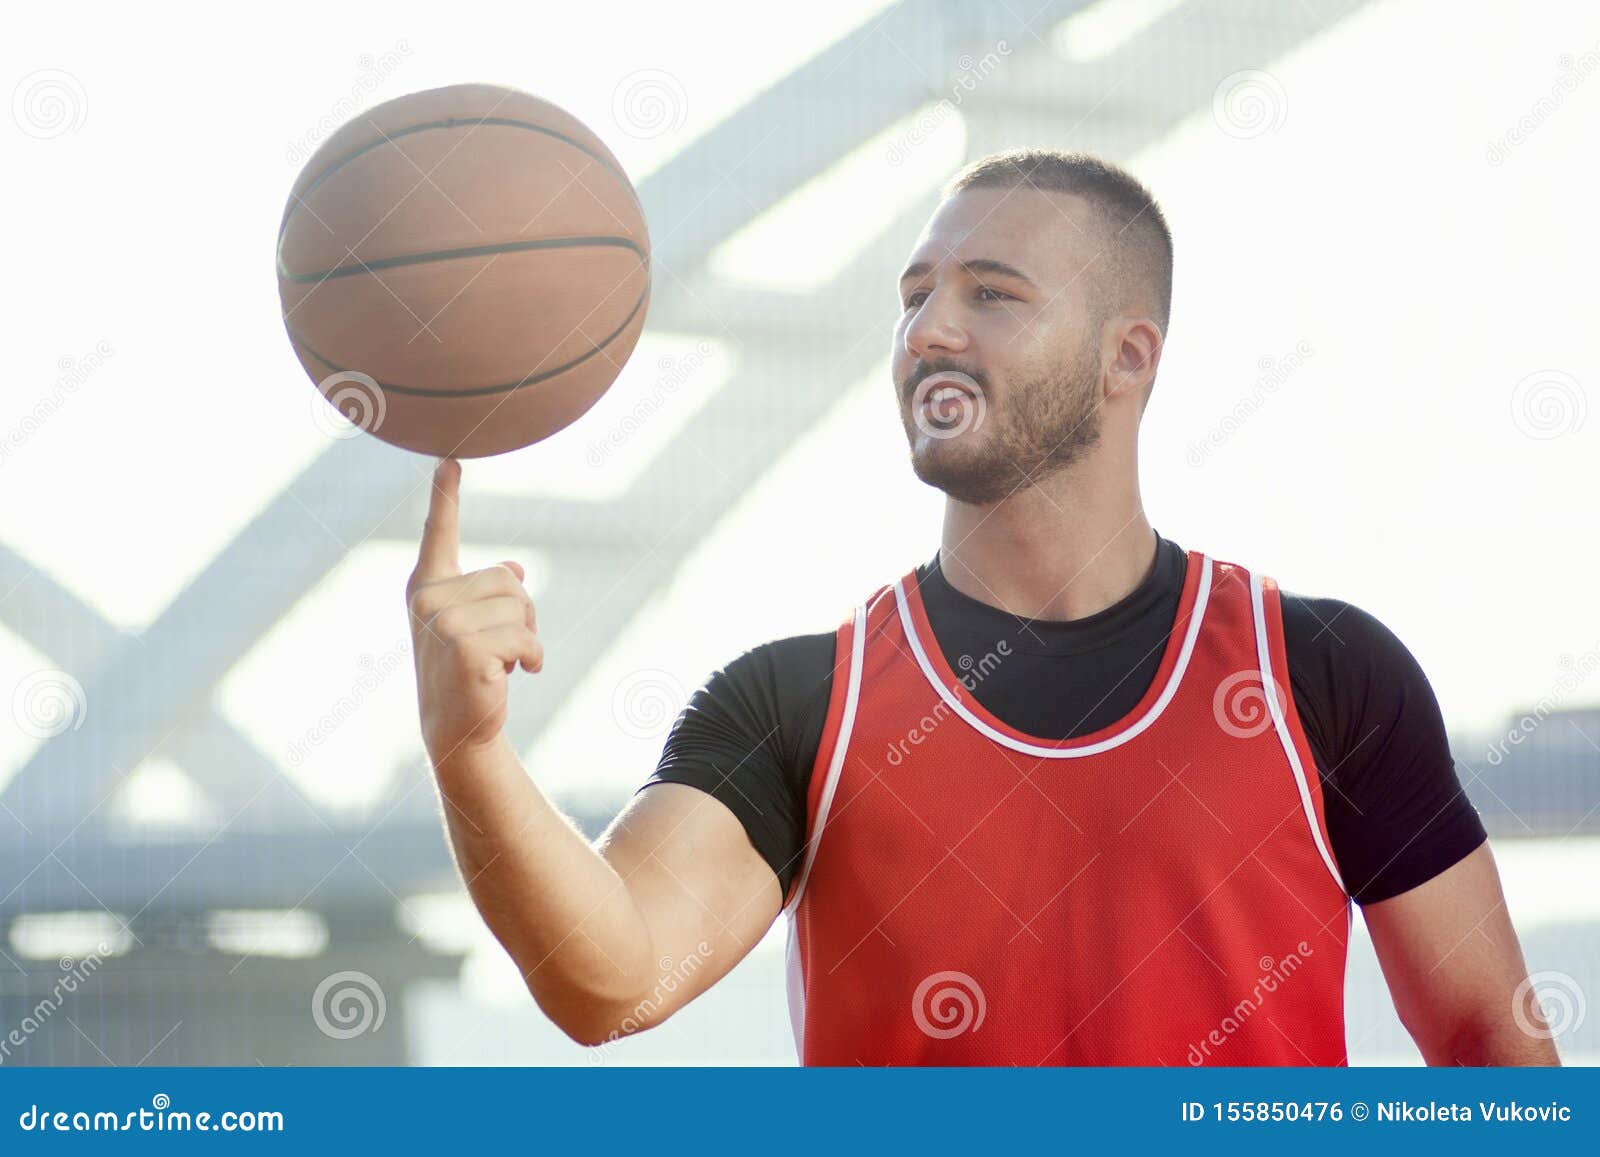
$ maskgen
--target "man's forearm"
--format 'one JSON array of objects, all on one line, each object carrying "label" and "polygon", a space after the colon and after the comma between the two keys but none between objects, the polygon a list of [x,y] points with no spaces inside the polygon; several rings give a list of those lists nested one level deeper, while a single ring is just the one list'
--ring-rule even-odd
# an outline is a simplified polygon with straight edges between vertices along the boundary
[{"label": "man's forearm", "polygon": [[1501,1017],[1491,1021],[1475,1021],[1464,1024],[1431,1046],[1419,1041],[1427,1064],[1434,1066],[1558,1066],[1562,1063],[1552,1040],[1525,1032],[1510,1017]]},{"label": "man's forearm", "polygon": [[443,760],[435,766],[450,840],[460,872],[481,915],[522,972],[529,989],[545,1012],[565,1031],[579,1039],[598,1039],[608,1031],[612,1009],[630,1007],[655,977],[649,931],[625,885],[614,870],[530,780],[503,732],[491,745]]}]

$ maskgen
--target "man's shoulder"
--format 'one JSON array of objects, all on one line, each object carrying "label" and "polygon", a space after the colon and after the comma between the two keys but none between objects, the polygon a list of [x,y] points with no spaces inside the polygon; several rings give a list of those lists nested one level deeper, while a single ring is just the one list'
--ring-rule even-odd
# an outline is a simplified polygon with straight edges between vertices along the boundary
[{"label": "man's shoulder", "polygon": [[723,667],[722,671],[744,677],[785,678],[808,677],[820,667],[830,673],[835,664],[835,652],[843,629],[853,624],[859,614],[886,598],[892,599],[892,593],[901,575],[880,584],[837,615],[828,629],[785,635],[756,644],[737,655]]},{"label": "man's shoulder", "polygon": [[783,717],[795,711],[804,711],[806,703],[819,699],[825,702],[829,693],[835,657],[835,631],[824,631],[776,637],[750,647],[732,658],[712,674],[703,690],[716,698],[729,697],[757,707],[762,714]]},{"label": "man's shoulder", "polygon": [[[1358,603],[1333,596],[1290,589],[1270,578],[1265,581],[1277,587],[1285,643],[1291,661],[1313,659],[1344,666],[1357,662],[1381,664],[1399,661],[1409,668],[1417,662],[1402,640],[1381,618]],[[1242,580],[1264,577],[1272,572],[1209,555],[1214,571],[1235,571]]]},{"label": "man's shoulder", "polygon": [[1285,644],[1291,658],[1320,656],[1325,663],[1344,668],[1359,665],[1369,670],[1377,670],[1394,665],[1406,670],[1418,666],[1415,657],[1393,629],[1375,614],[1357,603],[1336,597],[1281,590],[1280,597]]},{"label": "man's shoulder", "polygon": [[1452,766],[1440,702],[1419,660],[1393,630],[1374,613],[1353,602],[1335,597],[1284,592],[1281,598],[1283,631],[1290,681],[1313,747],[1324,757],[1323,767],[1345,784],[1374,773],[1372,764],[1387,760],[1391,765],[1387,774],[1412,775],[1411,762],[1430,768]]},{"label": "man's shoulder", "polygon": [[726,665],[725,670],[770,675],[792,674],[798,669],[806,669],[819,666],[831,668],[836,642],[836,630],[830,630],[779,637],[754,645],[737,656]]},{"label": "man's shoulder", "polygon": [[[864,612],[873,616],[884,601],[893,604],[895,585],[906,577],[902,574],[881,582],[848,607],[841,608],[830,624],[825,616],[819,623],[829,628],[779,636],[754,645],[733,657],[713,674],[712,683],[753,691],[790,707],[826,700],[840,659],[838,649],[843,632]],[[931,564],[926,562],[915,569],[920,576]]]}]

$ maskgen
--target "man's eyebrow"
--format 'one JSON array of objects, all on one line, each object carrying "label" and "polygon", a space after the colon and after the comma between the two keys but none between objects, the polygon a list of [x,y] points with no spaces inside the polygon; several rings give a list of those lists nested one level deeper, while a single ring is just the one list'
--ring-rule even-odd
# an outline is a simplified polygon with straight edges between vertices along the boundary
[{"label": "man's eyebrow", "polygon": [[[986,273],[1008,277],[1037,288],[1037,283],[1021,270],[1005,262],[988,258],[974,258],[960,263],[968,273]],[[933,266],[931,262],[924,261],[911,264],[905,269],[898,280],[902,284],[907,280],[924,276],[932,270]]]}]

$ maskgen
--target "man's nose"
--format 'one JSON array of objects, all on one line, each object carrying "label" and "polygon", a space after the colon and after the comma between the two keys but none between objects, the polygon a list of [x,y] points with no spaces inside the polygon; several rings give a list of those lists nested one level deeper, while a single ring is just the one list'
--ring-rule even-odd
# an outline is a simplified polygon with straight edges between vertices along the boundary
[{"label": "man's nose", "polygon": [[968,344],[968,337],[947,306],[930,297],[917,310],[904,332],[904,342],[907,354],[929,361],[942,354],[951,354],[964,351]]}]

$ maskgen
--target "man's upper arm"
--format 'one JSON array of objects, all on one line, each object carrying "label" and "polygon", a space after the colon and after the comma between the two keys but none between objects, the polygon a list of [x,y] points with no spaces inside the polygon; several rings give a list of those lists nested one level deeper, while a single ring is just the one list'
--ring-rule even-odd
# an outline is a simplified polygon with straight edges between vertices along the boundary
[{"label": "man's upper arm", "polygon": [[824,723],[833,655],[832,633],[780,639],[745,652],[709,678],[675,719],[656,769],[599,842],[601,852],[623,878],[646,923],[663,972],[682,972],[647,1017],[649,1024],[662,1020],[724,975],[760,941],[779,912],[804,846],[807,784]]},{"label": "man's upper arm", "polygon": [[1384,624],[1360,608],[1338,600],[1284,596],[1284,627],[1297,705],[1324,772],[1323,799],[1333,850],[1350,893],[1360,904],[1398,1014],[1430,1064],[1558,1063],[1549,1041],[1522,1026],[1538,1027],[1538,1011],[1523,983],[1528,976],[1484,829],[1457,775],[1437,697],[1416,658]]},{"label": "man's upper arm", "polygon": [[1367,906],[1362,910],[1398,1014],[1430,1065],[1467,1064],[1559,1064],[1532,991],[1524,983],[1528,974],[1489,846],[1486,842],[1450,868],[1406,893]]},{"label": "man's upper arm", "polygon": [[1437,698],[1419,662],[1387,626],[1362,608],[1337,599],[1285,594],[1282,601],[1284,631],[1295,703],[1322,775],[1322,792],[1329,837],[1345,885],[1358,904],[1371,905],[1409,891],[1441,874],[1485,842],[1486,832],[1458,777]]},{"label": "man's upper arm", "polygon": [[748,839],[740,821],[714,797],[693,787],[665,782],[651,790],[636,794],[598,842],[599,851],[623,880],[649,930],[653,952],[663,979],[650,1006],[634,1018],[641,1028],[666,1018],[732,969],[761,939],[781,909],[782,898],[776,877]]},{"label": "man's upper arm", "polygon": [[770,866],[785,896],[798,870],[805,845],[808,785],[826,719],[835,649],[833,632],[782,638],[748,650],[717,671],[693,695],[672,726],[657,767],[639,793],[648,794],[664,783],[682,784],[712,795],[737,817],[754,848]]}]

